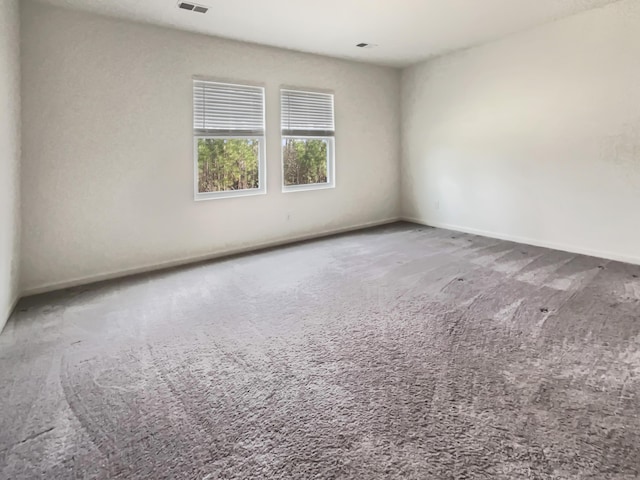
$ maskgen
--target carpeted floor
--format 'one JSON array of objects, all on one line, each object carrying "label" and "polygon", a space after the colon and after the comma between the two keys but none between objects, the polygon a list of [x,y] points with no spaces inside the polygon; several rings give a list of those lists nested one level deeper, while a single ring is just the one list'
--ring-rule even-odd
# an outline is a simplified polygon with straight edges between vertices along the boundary
[{"label": "carpeted floor", "polygon": [[640,476],[640,267],[409,224],[395,225],[186,268],[117,281],[24,300],[0,338],[0,478],[5,479],[514,479],[631,479]]}]

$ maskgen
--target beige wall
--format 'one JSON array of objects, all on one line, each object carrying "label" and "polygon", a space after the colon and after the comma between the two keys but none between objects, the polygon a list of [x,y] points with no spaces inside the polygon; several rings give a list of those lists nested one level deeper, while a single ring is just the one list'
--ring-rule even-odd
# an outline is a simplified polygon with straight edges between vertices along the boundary
[{"label": "beige wall", "polygon": [[429,224],[640,263],[640,1],[625,0],[492,43],[441,58],[404,70],[402,85],[402,192],[403,212],[407,217]]},{"label": "beige wall", "polygon": [[[30,293],[232,250],[390,220],[399,217],[399,153],[400,71],[119,21],[25,1],[22,14],[23,68],[23,193],[22,290]],[[193,162],[191,77],[196,74],[241,81],[262,82],[266,86],[268,195],[197,202],[193,202]],[[283,85],[328,89],[335,91],[336,119],[336,189],[307,192],[280,193],[279,87]]]},{"label": "beige wall", "polygon": [[19,190],[20,130],[20,88],[19,23],[18,0],[0,0],[0,331],[4,325],[18,297],[20,216]]}]

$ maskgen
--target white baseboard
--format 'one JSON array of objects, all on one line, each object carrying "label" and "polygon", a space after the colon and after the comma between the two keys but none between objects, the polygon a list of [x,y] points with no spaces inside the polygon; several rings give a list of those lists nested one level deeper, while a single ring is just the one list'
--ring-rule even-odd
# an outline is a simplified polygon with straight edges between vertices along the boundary
[{"label": "white baseboard", "polygon": [[197,256],[185,257],[169,261],[144,265],[128,269],[75,278],[67,281],[49,283],[31,288],[24,289],[21,295],[23,297],[40,294],[57,290],[79,286],[102,281],[181,266],[259,250],[325,237],[397,222],[401,220],[400,216],[386,219],[368,222],[346,227],[335,228],[298,236],[267,242],[253,244],[239,248],[233,248],[219,251],[209,254]]},{"label": "white baseboard", "polygon": [[435,221],[423,220],[411,217],[403,216],[402,220],[422,225],[451,230],[503,240],[573,253],[606,259],[633,264],[640,265],[640,257],[597,250],[578,246],[562,244],[553,242],[501,233],[439,222]]}]

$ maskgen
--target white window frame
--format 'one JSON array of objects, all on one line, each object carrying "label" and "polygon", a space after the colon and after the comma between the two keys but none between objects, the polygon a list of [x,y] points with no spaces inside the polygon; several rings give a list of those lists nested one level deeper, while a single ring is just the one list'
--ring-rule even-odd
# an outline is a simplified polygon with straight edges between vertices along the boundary
[{"label": "white window frame", "polygon": [[[333,131],[334,135],[330,136],[301,134],[302,135],[285,135],[282,129],[282,108],[280,105],[280,113],[281,135],[280,145],[281,169],[281,184],[283,193],[328,189],[332,189],[336,187],[335,162],[335,126]],[[284,151],[283,144],[285,139],[297,139],[306,140],[310,139],[327,141],[327,183],[320,183],[297,185],[285,185]],[[280,98],[283,91],[293,91],[305,93],[320,94],[327,94],[332,96],[332,110],[335,124],[335,96],[333,92],[329,91],[306,89],[282,86],[280,89]]]},{"label": "white window frame", "polygon": [[[236,86],[248,86],[262,89],[263,107],[262,111],[264,130],[262,135],[217,135],[198,130],[193,129],[193,145],[194,201],[199,201],[251,196],[267,194],[266,136],[266,100],[265,89],[263,85],[258,85],[245,82],[233,82],[198,76],[194,76],[192,80],[192,85],[197,81],[209,82],[223,85]],[[219,191],[213,192],[199,192],[198,141],[201,139],[220,139],[224,140],[239,139],[258,140],[258,188],[251,189]],[[192,98],[192,107],[195,111],[195,103]]]},{"label": "white window frame", "polygon": [[[194,197],[195,201],[248,196],[261,195],[266,194],[266,168],[265,145],[265,140],[264,136],[225,136],[203,135],[194,135]],[[219,139],[224,140],[237,139],[258,140],[258,175],[259,187],[253,189],[231,190],[212,192],[199,192],[198,188],[199,180],[198,149],[198,141],[201,139]]]},{"label": "white window frame", "polygon": [[[292,192],[310,190],[328,189],[335,188],[335,137],[317,136],[303,136],[281,135],[281,143],[280,148],[281,152],[282,188],[282,192]],[[317,140],[323,140],[327,141],[327,182],[323,183],[319,183],[298,185],[286,185],[284,177],[284,151],[283,144],[285,139],[295,139],[306,140],[310,139]]]}]

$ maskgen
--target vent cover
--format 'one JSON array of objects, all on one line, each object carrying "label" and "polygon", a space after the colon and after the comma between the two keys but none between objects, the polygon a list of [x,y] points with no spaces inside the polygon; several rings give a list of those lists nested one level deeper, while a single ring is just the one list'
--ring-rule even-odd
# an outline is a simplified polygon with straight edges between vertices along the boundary
[{"label": "vent cover", "polygon": [[183,2],[178,3],[178,8],[182,9],[199,13],[205,13],[208,11],[208,7],[203,6],[191,3]]}]

